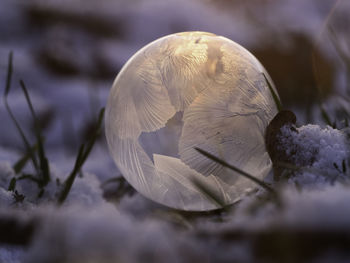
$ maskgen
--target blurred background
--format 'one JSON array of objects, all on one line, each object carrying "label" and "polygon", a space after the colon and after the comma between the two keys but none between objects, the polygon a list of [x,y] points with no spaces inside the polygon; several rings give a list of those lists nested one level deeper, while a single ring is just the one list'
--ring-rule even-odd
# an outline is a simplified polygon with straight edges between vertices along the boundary
[{"label": "blurred background", "polygon": [[[63,171],[70,171],[79,146],[90,136],[100,108],[105,106],[110,87],[122,66],[135,52],[146,44],[162,36],[176,32],[197,30],[210,32],[230,38],[250,50],[263,64],[273,79],[285,107],[295,111],[300,124],[309,123],[325,124],[321,117],[321,106],[333,116],[341,116],[349,112],[350,58],[350,1],[320,0],[146,0],[32,0],[28,1],[0,0],[0,97],[4,91],[9,51],[14,51],[14,77],[9,102],[20,123],[29,136],[33,136],[33,122],[18,81],[24,79],[43,127],[50,160]],[[23,148],[22,142],[1,101],[0,106],[0,160],[16,161]],[[117,175],[118,171],[109,157],[104,137],[102,136],[84,168],[98,175],[101,180]],[[340,128],[343,123],[336,123]]]}]

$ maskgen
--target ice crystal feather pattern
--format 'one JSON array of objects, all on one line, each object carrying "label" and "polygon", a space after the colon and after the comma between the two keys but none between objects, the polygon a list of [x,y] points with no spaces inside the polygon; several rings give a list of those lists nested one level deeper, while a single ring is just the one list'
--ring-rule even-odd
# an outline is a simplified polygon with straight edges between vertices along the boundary
[{"label": "ice crystal feather pattern", "polygon": [[255,186],[252,182],[225,168],[202,155],[193,148],[198,147],[215,155],[247,172],[263,179],[271,169],[271,162],[265,148],[264,139],[265,128],[277,112],[272,96],[262,73],[269,76],[257,59],[245,49],[229,39],[206,32],[184,32],[163,37],[142,48],[127,62],[118,75],[111,90],[107,105],[106,122],[106,135],[112,157],[123,175],[140,193],[155,201],[174,208],[195,211],[203,211],[218,208],[194,181],[203,185],[227,204],[234,202],[243,193]]}]

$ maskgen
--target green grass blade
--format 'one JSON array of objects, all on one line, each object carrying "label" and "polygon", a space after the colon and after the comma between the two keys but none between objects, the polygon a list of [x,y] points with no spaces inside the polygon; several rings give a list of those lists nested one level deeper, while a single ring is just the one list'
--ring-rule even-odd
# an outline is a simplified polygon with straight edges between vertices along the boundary
[{"label": "green grass blade", "polygon": [[[20,158],[13,166],[13,168],[16,174],[20,173],[26,164],[30,159],[31,157],[29,152],[26,152],[23,157]],[[35,153],[35,152],[37,149],[37,144],[36,144],[32,147],[31,148],[31,152]]]},{"label": "green grass blade", "polygon": [[66,199],[68,195],[76,177],[80,171],[83,165],[87,159],[101,130],[104,114],[104,108],[102,108],[99,113],[99,115],[96,127],[94,134],[87,144],[86,147],[83,143],[80,147],[78,153],[73,170],[72,171],[66,180],[65,180],[62,192],[58,199],[58,205],[62,205]]},{"label": "green grass blade", "polygon": [[41,134],[41,129],[39,123],[39,121],[37,117],[31,100],[27,89],[23,81],[21,80],[20,79],[20,84],[28,105],[34,121],[35,133],[36,138],[38,147],[38,154],[40,163],[40,167],[42,179],[42,186],[45,186],[50,180],[50,173],[48,161],[45,151],[44,146],[43,138]]},{"label": "green grass blade", "polygon": [[278,96],[272,86],[270,82],[267,78],[265,74],[263,73],[262,73],[268,86],[271,93],[274,101],[279,112],[283,109],[282,104]]},{"label": "green grass blade", "polygon": [[63,185],[63,188],[61,193],[58,199],[58,205],[62,205],[66,199],[70,191],[76,177],[77,176],[81,166],[80,166],[83,154],[84,154],[84,144],[82,144],[79,149],[78,153],[73,170],[72,171],[65,181]]},{"label": "green grass blade", "polygon": [[31,113],[33,117],[34,121],[38,121],[36,115],[35,111],[33,106],[27,89],[23,81],[24,80],[20,80],[20,85],[24,94],[28,105]]},{"label": "green grass blade", "polygon": [[20,173],[24,167],[27,163],[30,158],[30,155],[28,154],[26,154],[16,162],[13,166],[13,168],[16,174]]},{"label": "green grass blade", "polygon": [[13,70],[13,53],[12,50],[9,54],[8,63],[8,69],[7,73],[6,84],[5,88],[4,97],[8,97],[7,96],[9,92],[11,87],[11,83]]},{"label": "green grass blade", "polygon": [[27,152],[30,154],[30,158],[32,161],[34,167],[38,172],[38,163],[36,159],[35,155],[31,149],[29,142],[17,120],[14,115],[9,105],[8,100],[8,95],[10,91],[11,87],[11,83],[13,68],[13,56],[11,51],[9,55],[8,66],[8,70],[7,74],[5,90],[4,95],[4,104],[7,111],[11,119],[19,133],[24,144]]},{"label": "green grass blade", "polygon": [[93,147],[95,142],[99,135],[100,134],[103,121],[105,110],[105,108],[102,108],[99,113],[99,114],[95,131],[94,132],[92,137],[87,144],[86,149],[83,155],[82,160],[82,166],[84,162],[85,162],[89,155]]},{"label": "green grass blade", "polygon": [[15,191],[17,179],[16,178],[12,178],[9,184],[8,191]]},{"label": "green grass blade", "polygon": [[242,170],[230,164],[223,160],[222,160],[208,152],[196,147],[195,146],[195,150],[196,150],[203,155],[217,163],[221,164],[221,165],[230,169],[241,175],[254,182],[258,185],[262,187],[269,192],[275,195],[277,194],[275,190],[264,182]]}]

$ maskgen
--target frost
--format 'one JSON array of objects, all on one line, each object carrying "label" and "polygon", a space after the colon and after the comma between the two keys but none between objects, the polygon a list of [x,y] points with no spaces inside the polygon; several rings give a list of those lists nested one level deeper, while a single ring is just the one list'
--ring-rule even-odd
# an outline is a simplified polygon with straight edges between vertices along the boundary
[{"label": "frost", "polygon": [[[115,80],[108,100],[106,112],[106,130],[107,140],[112,156],[118,167],[129,183],[141,193],[155,201],[177,209],[203,211],[215,208],[206,195],[195,186],[192,179],[199,179],[209,188],[220,196],[225,203],[230,204],[252,185],[251,181],[230,171],[196,151],[195,146],[224,159],[228,162],[260,178],[265,178],[271,167],[271,162],[265,148],[264,141],[265,128],[277,111],[273,98],[263,75],[269,76],[257,59],[245,49],[229,39],[206,32],[186,32],[166,36],[155,41],[138,51],[125,65]],[[153,138],[155,143],[150,147],[147,138]]]}]

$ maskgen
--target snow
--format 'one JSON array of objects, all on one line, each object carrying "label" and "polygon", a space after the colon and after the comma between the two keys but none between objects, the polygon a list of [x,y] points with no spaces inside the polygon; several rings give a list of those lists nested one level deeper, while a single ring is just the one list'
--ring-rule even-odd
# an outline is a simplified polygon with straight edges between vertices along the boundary
[{"label": "snow", "polygon": [[[84,172],[81,177],[77,176],[65,204],[67,206],[77,203],[83,206],[95,206],[105,202],[103,198],[103,192],[100,186],[100,182],[96,176],[96,175],[90,173]],[[34,204],[45,204],[54,202],[61,190],[62,184],[68,175],[60,173],[53,166],[51,169],[51,180],[45,188],[45,191],[42,197],[38,199],[38,194],[40,190],[37,184],[30,180],[17,180],[16,189],[19,193],[25,195],[25,201]],[[5,202],[9,206],[14,203],[14,199],[12,196],[12,192],[7,191],[11,179],[15,177],[15,173],[8,162],[0,162],[0,194],[2,201],[3,199],[2,206]],[[60,182],[60,186],[57,182],[58,179]]]},{"label": "snow", "polygon": [[[34,204],[15,209],[12,192],[5,191],[8,183],[14,172],[9,162],[0,162],[0,207],[1,215],[15,216],[19,219],[31,219],[40,220],[40,226],[28,248],[24,251],[22,247],[0,246],[0,262],[33,262],[37,263],[50,261],[65,262],[87,261],[92,262],[138,262],[146,258],[153,262],[191,262],[208,257],[214,260],[223,261],[235,258],[247,262],[254,261],[254,248],[249,238],[243,238],[240,242],[226,243],[219,236],[241,229],[253,233],[277,229],[298,229],[342,231],[350,231],[350,214],[347,208],[350,201],[350,193],[348,186],[337,182],[332,185],[325,183],[323,188],[310,188],[300,192],[289,184],[281,188],[283,208],[279,208],[273,203],[269,202],[256,206],[256,196],[251,194],[242,199],[235,209],[224,216],[224,222],[217,222],[214,217],[201,219],[196,222],[189,222],[180,216],[177,220],[163,207],[137,194],[123,198],[117,206],[104,200],[100,183],[96,176],[85,171],[82,178],[78,177],[64,206],[58,209],[52,201],[58,188],[53,182],[48,188],[48,193],[39,201],[33,196],[29,197],[33,186],[27,181],[22,181],[18,189],[28,196],[26,201]],[[298,133],[291,133],[286,128],[285,135],[293,136],[293,142],[297,144],[307,146],[299,158],[306,158],[309,154],[306,149],[317,149],[317,155],[312,167],[336,174],[333,162],[338,162],[348,156],[344,133],[329,127],[323,128],[316,125],[307,125],[298,128]],[[51,164],[54,178],[64,179],[66,175]],[[323,252],[330,257],[327,262],[332,262],[339,254],[332,255],[332,250],[327,250]],[[214,239],[198,238],[204,233],[209,233]],[[311,173],[300,173],[301,177]],[[316,181],[307,183],[311,186]],[[191,229],[185,231],[183,227]]]},{"label": "snow", "polygon": [[[202,260],[207,257],[213,260],[224,261],[234,258],[249,262],[254,261],[254,248],[249,238],[243,238],[240,242],[226,243],[219,238],[223,234],[242,230],[258,234],[262,231],[278,229],[307,229],[311,231],[350,231],[350,213],[347,208],[350,201],[350,192],[348,186],[337,181],[331,185],[326,179],[322,183],[322,188],[310,186],[321,185],[315,178],[320,176],[310,169],[297,175],[300,184],[310,187],[300,191],[293,187],[292,181],[280,189],[284,208],[279,208],[272,202],[262,203],[256,206],[257,196],[251,194],[242,199],[235,209],[224,216],[224,222],[217,222],[214,217],[191,222],[181,217],[172,217],[168,210],[136,193],[121,199],[120,203],[116,205],[106,202],[98,178],[93,174],[84,171],[83,177],[77,177],[70,194],[63,207],[57,208],[53,201],[59,188],[54,182],[56,178],[62,180],[67,176],[51,163],[53,180],[49,185],[46,194],[39,200],[29,194],[38,191],[28,180],[19,182],[18,191],[26,195],[25,204],[16,208],[12,192],[6,191],[10,179],[15,175],[9,162],[3,161],[0,164],[0,210],[2,215],[14,216],[20,220],[31,219],[40,220],[40,226],[29,247],[23,251],[23,247],[9,246],[0,246],[0,262],[21,262],[36,263],[52,261],[65,262],[87,261],[92,262],[138,262],[146,258],[153,262],[190,262],[194,260]],[[306,125],[297,129],[298,133],[284,127],[283,133],[290,148],[293,143],[304,150],[296,158],[297,162],[315,155],[315,160],[310,167],[317,171],[321,170],[332,175],[338,174],[333,162],[341,164],[342,160],[348,158],[349,150],[345,133],[330,127],[323,128],[316,125]],[[315,262],[341,262],[340,254],[331,250],[325,250]],[[204,233],[209,233],[214,239],[197,239]],[[305,178],[316,176],[305,183]],[[183,227],[191,229],[185,231]]]},{"label": "snow", "polygon": [[74,183],[70,193],[66,201],[65,205],[69,206],[71,204],[77,203],[82,206],[91,207],[98,206],[105,203],[103,197],[103,193],[98,178],[93,174],[88,173],[84,173],[82,178],[78,177]]},{"label": "snow", "polygon": [[301,185],[319,185],[319,186],[330,183],[334,183],[335,180],[348,180],[349,175],[349,171],[343,171],[343,165],[349,166],[350,147],[349,140],[346,133],[344,131],[335,129],[329,126],[323,128],[317,125],[309,124],[296,129],[297,132],[293,131],[289,126],[282,127],[279,140],[287,155],[291,156],[294,164],[305,169],[296,176],[290,179],[292,181],[297,182]]}]

